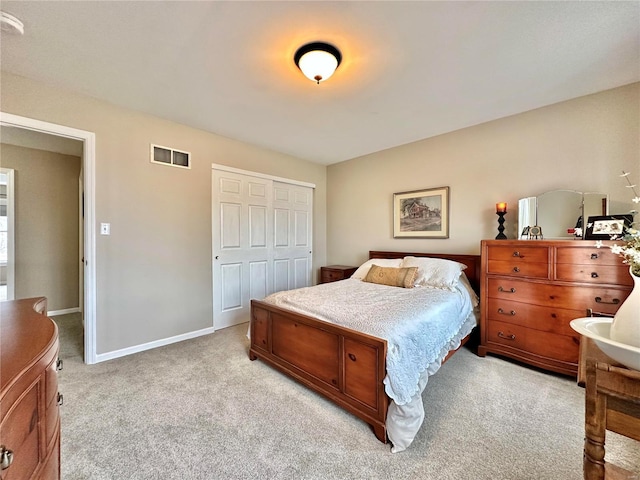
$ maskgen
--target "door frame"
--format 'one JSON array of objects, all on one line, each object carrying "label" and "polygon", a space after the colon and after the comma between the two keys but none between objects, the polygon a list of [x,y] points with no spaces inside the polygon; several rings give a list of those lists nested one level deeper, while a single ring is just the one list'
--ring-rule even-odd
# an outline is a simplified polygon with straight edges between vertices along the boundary
[{"label": "door frame", "polygon": [[15,170],[12,168],[7,168],[1,167],[0,172],[7,176],[7,226],[7,256],[6,275],[7,293],[6,300],[13,300],[15,297],[15,183]]},{"label": "door frame", "polygon": [[87,131],[3,112],[0,111],[0,124],[5,126],[21,128],[47,134],[83,141],[83,154],[82,163],[84,190],[84,223],[83,227],[84,239],[84,300],[83,304],[84,318],[84,361],[87,365],[96,363],[96,267],[95,185],[95,133]]}]

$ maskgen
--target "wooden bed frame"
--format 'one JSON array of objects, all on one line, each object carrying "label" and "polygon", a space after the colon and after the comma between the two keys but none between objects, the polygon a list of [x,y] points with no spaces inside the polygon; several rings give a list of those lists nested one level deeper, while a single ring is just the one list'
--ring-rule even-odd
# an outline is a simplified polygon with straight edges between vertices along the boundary
[{"label": "wooden bed frame", "polygon": [[[251,360],[260,359],[315,391],[323,395],[338,405],[371,425],[377,438],[386,444],[386,418],[389,401],[384,389],[383,379],[386,375],[386,362],[387,344],[385,340],[252,299],[251,306],[251,338],[249,356]],[[370,251],[369,258],[402,258],[406,256],[433,257],[453,260],[467,265],[465,272],[473,288],[478,291],[480,280],[480,255],[440,254]],[[463,339],[461,346],[469,339],[469,335]],[[451,350],[444,361],[455,352]]]}]

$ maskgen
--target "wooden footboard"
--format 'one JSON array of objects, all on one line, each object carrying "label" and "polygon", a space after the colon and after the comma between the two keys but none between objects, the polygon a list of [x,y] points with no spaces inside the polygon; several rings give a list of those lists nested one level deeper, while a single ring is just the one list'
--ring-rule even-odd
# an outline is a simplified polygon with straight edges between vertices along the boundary
[{"label": "wooden footboard", "polygon": [[386,443],[386,417],[389,400],[384,390],[383,380],[386,374],[386,358],[387,344],[385,340],[322,321],[252,299],[251,316],[251,339],[249,356],[252,361],[258,358],[295,379],[370,424],[379,440]]}]

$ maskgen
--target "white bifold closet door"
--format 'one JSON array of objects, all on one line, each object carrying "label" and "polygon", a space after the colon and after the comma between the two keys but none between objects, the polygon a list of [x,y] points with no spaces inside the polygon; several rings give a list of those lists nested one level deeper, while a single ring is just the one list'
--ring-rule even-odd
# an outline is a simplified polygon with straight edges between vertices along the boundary
[{"label": "white bifold closet door", "polygon": [[273,179],[262,175],[255,176],[232,169],[224,170],[213,168],[212,176],[213,326],[218,329],[250,321],[250,299],[260,299],[273,292],[311,285],[312,253],[312,217],[313,187]]}]

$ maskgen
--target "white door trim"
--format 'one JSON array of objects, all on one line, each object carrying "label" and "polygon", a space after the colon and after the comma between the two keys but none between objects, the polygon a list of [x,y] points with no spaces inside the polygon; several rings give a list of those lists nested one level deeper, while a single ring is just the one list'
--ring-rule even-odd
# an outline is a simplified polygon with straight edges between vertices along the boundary
[{"label": "white door trim", "polygon": [[84,278],[84,312],[85,324],[84,361],[88,364],[96,363],[96,256],[95,213],[95,133],[3,112],[0,112],[0,124],[6,125],[79,140],[83,141],[83,177],[85,193],[84,204],[85,273]]},{"label": "white door trim", "polygon": [[15,173],[14,169],[4,168],[0,168],[1,172],[7,175],[7,231],[8,235],[7,242],[7,293],[6,300],[13,300],[15,297],[15,213]]},{"label": "white door trim", "polygon": [[315,189],[316,185],[312,183],[304,182],[271,175],[240,169],[219,164],[212,163],[212,169],[235,173],[239,174],[244,175],[276,181],[289,184],[302,186],[311,188]]}]

